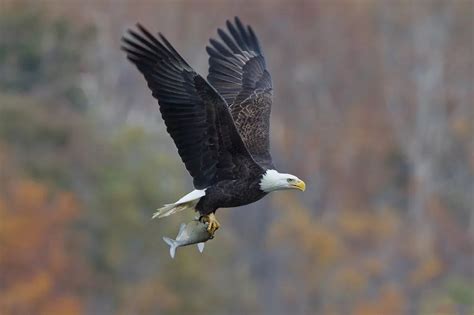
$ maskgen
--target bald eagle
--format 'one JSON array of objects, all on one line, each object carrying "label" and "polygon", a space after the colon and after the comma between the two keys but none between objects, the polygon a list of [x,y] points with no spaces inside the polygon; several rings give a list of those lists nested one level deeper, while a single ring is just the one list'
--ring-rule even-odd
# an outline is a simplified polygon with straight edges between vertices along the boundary
[{"label": "bald eagle", "polygon": [[154,217],[163,217],[185,209],[194,209],[199,212],[201,221],[209,223],[208,230],[212,236],[220,226],[214,214],[219,207],[236,207],[253,203],[273,191],[287,189],[305,190],[305,183],[294,175],[281,173],[275,170],[270,153],[269,133],[272,98],[272,81],[258,40],[251,26],[244,26],[237,16],[233,22],[227,21],[227,32],[221,29],[217,31],[221,41],[210,39],[210,44],[206,49],[209,56],[209,72],[207,80],[195,72],[161,33],[156,37],[138,23],[136,30],[130,30],[122,39],[122,48],[126,53],[128,58],[143,75],[153,95],[158,101],[161,114],[170,135],[186,168],[192,177],[195,190],[180,199],[157,210]]}]

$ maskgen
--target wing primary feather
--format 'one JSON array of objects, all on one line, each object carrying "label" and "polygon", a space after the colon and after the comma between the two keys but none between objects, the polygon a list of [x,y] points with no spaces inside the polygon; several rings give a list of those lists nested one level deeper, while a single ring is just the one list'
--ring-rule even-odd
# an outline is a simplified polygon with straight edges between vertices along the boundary
[{"label": "wing primary feather", "polygon": [[247,47],[248,48],[252,47],[247,33],[242,23],[238,17],[235,17],[235,23],[241,35],[241,36]]},{"label": "wing primary feather", "polygon": [[229,47],[232,52],[236,54],[241,53],[241,49],[237,47],[237,46],[234,42],[222,29],[218,29],[218,34],[227,46]]},{"label": "wing primary feather", "polygon": [[257,53],[262,54],[262,53],[259,42],[251,26],[247,26],[248,31],[250,36],[251,43],[252,43],[254,47],[253,47]]},{"label": "wing primary feather", "polygon": [[223,55],[223,56],[228,57],[232,57],[233,55],[228,49],[219,42],[213,39],[211,39],[210,42],[213,47],[214,45],[214,49],[217,49],[215,50]]},{"label": "wing primary feather", "polygon": [[139,23],[136,24],[136,25],[139,30],[152,42],[157,46],[159,47],[161,43],[144,27]]},{"label": "wing primary feather", "polygon": [[187,63],[181,56],[174,48],[169,42],[163,34],[159,33],[158,34],[160,38],[168,49],[172,54],[175,59],[179,62],[180,62],[187,67],[190,68],[190,67]]},{"label": "wing primary feather", "polygon": [[[136,64],[151,65],[152,65],[157,61],[151,57],[147,55],[142,54],[136,51],[129,49],[125,47],[122,47],[122,51],[123,50],[128,54],[127,58],[131,61]],[[148,61],[148,63],[144,63],[144,59]]]},{"label": "wing primary feather", "polygon": [[154,51],[158,48],[157,47],[154,43],[143,37],[139,34],[132,30],[129,30],[129,34],[138,41],[145,46],[153,51]]},{"label": "wing primary feather", "polygon": [[124,37],[123,40],[129,47],[133,48],[138,51],[147,54],[151,56],[157,55],[152,51],[151,51],[147,48],[130,40],[130,39]]},{"label": "wing primary feather", "polygon": [[250,49],[247,46],[247,45],[241,35],[238,31],[230,21],[227,21],[226,24],[229,31],[234,39],[237,43],[238,46],[240,46],[240,52],[242,52],[242,50],[246,50]]}]

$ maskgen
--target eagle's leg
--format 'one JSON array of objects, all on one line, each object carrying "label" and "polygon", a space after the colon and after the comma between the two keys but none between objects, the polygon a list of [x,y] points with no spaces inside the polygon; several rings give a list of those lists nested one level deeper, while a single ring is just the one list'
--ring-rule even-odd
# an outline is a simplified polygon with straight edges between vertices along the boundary
[{"label": "eagle's leg", "polygon": [[216,218],[214,213],[209,213],[211,214],[201,216],[200,220],[204,223],[208,223],[207,231],[213,236],[217,229],[219,229],[220,225]]}]

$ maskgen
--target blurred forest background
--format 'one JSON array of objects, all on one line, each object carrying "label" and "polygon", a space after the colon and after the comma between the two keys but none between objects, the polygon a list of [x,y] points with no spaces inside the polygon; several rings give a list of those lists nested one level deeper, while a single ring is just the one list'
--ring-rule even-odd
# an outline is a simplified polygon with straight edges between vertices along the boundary
[{"label": "blurred forest background", "polygon": [[[90,1],[60,0],[24,1],[0,0],[0,314],[27,314],[224,314],[419,315],[474,315],[474,1],[259,1],[239,2],[209,1]],[[183,56],[200,74],[207,75],[206,42],[225,21],[237,15],[253,26],[260,39],[274,83],[274,103],[272,121],[272,150],[278,169],[296,174],[307,182],[306,193],[280,192],[250,206],[218,211],[222,227],[201,255],[192,247],[179,250],[176,260],[171,260],[162,236],[175,236],[180,222],[190,220],[192,213],[151,222],[152,212],[164,203],[173,201],[192,189],[191,182],[164,127],[157,106],[143,79],[119,49],[122,33],[139,21],[155,32],[163,32]]]}]

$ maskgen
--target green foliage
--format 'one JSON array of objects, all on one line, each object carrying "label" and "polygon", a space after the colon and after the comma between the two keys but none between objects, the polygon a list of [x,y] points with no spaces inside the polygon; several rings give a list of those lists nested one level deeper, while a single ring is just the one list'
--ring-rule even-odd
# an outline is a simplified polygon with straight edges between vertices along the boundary
[{"label": "green foliage", "polygon": [[464,280],[458,279],[452,279],[448,284],[448,290],[449,294],[453,301],[457,304],[467,305],[473,307],[474,305],[474,283],[469,283]]},{"label": "green foliage", "polygon": [[[146,104],[145,85],[126,71],[125,58],[118,50],[122,24],[110,26],[117,12],[102,11],[92,3],[81,13],[95,14],[98,34],[76,12],[66,13],[56,6],[55,19],[46,11],[57,3],[43,1],[44,11],[33,0],[24,5],[11,5],[0,12],[0,255],[1,274],[0,309],[5,313],[80,314],[89,309],[92,314],[333,314],[402,314],[407,310],[414,314],[471,314],[474,306],[472,275],[468,265],[472,260],[472,215],[469,190],[472,185],[472,112],[457,106],[459,95],[469,94],[462,88],[472,75],[455,75],[448,71],[466,71],[466,41],[473,22],[460,1],[456,6],[459,14],[452,21],[462,32],[445,32],[460,43],[445,50],[445,92],[452,103],[429,128],[447,127],[448,131],[436,131],[452,144],[438,148],[447,152],[426,183],[414,176],[416,166],[409,152],[417,146],[405,150],[395,127],[399,121],[411,138],[411,119],[394,119],[382,104],[387,101],[384,83],[391,91],[390,77],[408,72],[401,67],[394,72],[380,65],[387,61],[373,45],[386,35],[372,24],[373,13],[384,6],[372,8],[370,0],[355,9],[319,4],[318,27],[312,27],[311,10],[291,7],[296,17],[286,16],[288,27],[268,47],[268,57],[274,60],[297,60],[298,67],[287,61],[271,71],[275,78],[291,77],[293,84],[274,86],[280,103],[274,107],[272,144],[281,169],[303,175],[309,189],[305,194],[277,193],[250,208],[218,211],[222,227],[201,256],[194,247],[179,249],[175,260],[171,260],[161,236],[175,236],[179,225],[195,216],[191,212],[159,220],[150,220],[154,210],[191,190],[190,180],[166,133],[120,121],[116,116],[135,118],[122,113],[138,99]],[[81,89],[81,74],[96,75],[99,83],[107,86],[95,100],[124,100],[124,107],[91,109]],[[392,43],[391,53],[400,54],[400,65],[408,64],[417,73],[416,57],[411,55],[413,40]],[[202,27],[201,18],[210,15],[179,4],[181,28]],[[424,113],[415,114],[416,84],[406,92],[407,104],[394,102],[399,112],[422,119]],[[413,30],[420,19],[396,20],[417,13],[399,14],[398,4],[386,12],[404,30]],[[305,49],[276,49],[289,44],[285,39],[296,34],[305,40]],[[276,16],[287,4],[283,1],[268,9],[268,16]],[[414,221],[408,211],[422,202],[420,220]],[[97,69],[87,72],[97,60],[107,61]],[[178,38],[195,38],[194,33],[179,32]],[[344,17],[340,19],[319,19],[327,15]],[[100,51],[92,45],[100,37]]]},{"label": "green foliage", "polygon": [[85,48],[93,33],[92,29],[77,29],[63,18],[50,19],[37,5],[25,5],[20,7],[14,6],[0,13],[0,90],[18,93],[36,93],[51,98],[62,98],[78,108],[83,108],[85,100],[78,85],[78,75],[81,71],[83,56],[86,52]]},{"label": "green foliage", "polygon": [[[74,162],[67,159],[67,155],[71,153],[73,143],[73,135],[75,131],[75,123],[77,119],[73,113],[49,111],[48,106],[38,99],[24,96],[0,94],[0,139],[9,149],[15,157],[16,162],[23,170],[26,176],[65,187],[72,185],[70,165]],[[67,115],[69,121],[64,120]]]},{"label": "green foliage", "polygon": [[8,143],[13,144],[20,150],[33,150],[44,149],[42,150],[57,149],[63,147],[70,141],[70,131],[68,126],[64,121],[60,121],[53,119],[50,114],[40,108],[46,105],[31,98],[11,95],[0,95],[2,105],[0,108],[0,137]]}]

